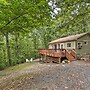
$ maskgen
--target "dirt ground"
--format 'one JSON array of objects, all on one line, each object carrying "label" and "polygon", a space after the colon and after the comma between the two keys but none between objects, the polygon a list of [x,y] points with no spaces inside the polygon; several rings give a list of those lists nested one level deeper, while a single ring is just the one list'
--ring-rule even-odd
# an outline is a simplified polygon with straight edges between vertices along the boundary
[{"label": "dirt ground", "polygon": [[68,64],[64,64],[48,63],[37,63],[31,66],[29,66],[19,71],[15,72],[5,75],[0,75],[0,90],[90,90],[90,63],[88,63],[81,61],[73,61]]}]

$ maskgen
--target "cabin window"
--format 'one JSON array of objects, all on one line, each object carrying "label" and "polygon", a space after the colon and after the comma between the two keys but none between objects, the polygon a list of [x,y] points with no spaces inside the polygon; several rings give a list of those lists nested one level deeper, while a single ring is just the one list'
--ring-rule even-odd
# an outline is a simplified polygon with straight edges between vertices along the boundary
[{"label": "cabin window", "polygon": [[67,47],[71,47],[71,43],[67,43]]},{"label": "cabin window", "polygon": [[84,41],[84,45],[87,45],[89,43],[86,41]]},{"label": "cabin window", "polygon": [[80,43],[77,43],[77,48],[80,49],[82,48],[82,42],[78,42]]}]

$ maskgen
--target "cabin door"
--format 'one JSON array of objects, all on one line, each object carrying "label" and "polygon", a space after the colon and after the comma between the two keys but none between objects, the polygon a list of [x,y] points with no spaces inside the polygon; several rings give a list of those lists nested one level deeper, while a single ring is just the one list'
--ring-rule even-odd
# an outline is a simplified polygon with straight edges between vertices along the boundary
[{"label": "cabin door", "polygon": [[57,50],[57,45],[54,45],[54,49],[56,53]]},{"label": "cabin door", "polygon": [[64,44],[62,44],[64,43],[60,44],[60,49],[64,49]]}]

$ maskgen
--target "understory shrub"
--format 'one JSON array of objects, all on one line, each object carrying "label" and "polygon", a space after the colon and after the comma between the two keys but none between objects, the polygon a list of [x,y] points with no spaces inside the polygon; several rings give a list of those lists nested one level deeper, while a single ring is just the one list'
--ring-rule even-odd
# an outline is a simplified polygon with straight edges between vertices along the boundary
[{"label": "understory shrub", "polygon": [[0,63],[0,70],[2,70],[6,67],[5,63]]}]

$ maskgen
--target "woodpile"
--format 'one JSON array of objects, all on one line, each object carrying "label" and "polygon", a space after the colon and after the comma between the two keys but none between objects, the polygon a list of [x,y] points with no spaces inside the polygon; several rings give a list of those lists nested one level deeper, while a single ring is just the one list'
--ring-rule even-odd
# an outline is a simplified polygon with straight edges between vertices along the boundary
[{"label": "woodpile", "polygon": [[86,62],[90,62],[90,54],[84,54],[81,58],[81,60],[84,60]]}]

